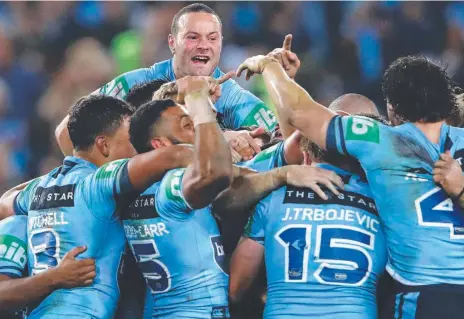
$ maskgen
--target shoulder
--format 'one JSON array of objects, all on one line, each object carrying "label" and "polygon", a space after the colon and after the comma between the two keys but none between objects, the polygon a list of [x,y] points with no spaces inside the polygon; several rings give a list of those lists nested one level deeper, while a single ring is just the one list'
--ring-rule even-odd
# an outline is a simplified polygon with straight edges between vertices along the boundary
[{"label": "shoulder", "polygon": [[173,66],[172,65],[172,59],[168,59],[160,62],[158,62],[153,65],[149,68],[150,76],[151,80],[162,79],[170,81],[171,81],[175,79]]},{"label": "shoulder", "polygon": [[27,221],[27,216],[23,215],[15,215],[7,218],[1,221],[0,222],[0,235],[10,234],[15,233],[21,232],[26,233]]}]

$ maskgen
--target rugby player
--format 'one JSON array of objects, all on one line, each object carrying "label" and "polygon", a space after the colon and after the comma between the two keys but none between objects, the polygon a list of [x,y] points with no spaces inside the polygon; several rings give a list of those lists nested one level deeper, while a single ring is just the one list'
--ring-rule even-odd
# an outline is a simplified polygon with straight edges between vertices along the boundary
[{"label": "rugby player", "polygon": [[65,158],[62,166],[53,170],[48,174],[34,180],[16,196],[14,203],[15,214],[28,214],[28,263],[30,275],[37,275],[61,264],[64,255],[73,247],[84,245],[88,248],[81,257],[95,259],[97,275],[91,285],[78,289],[61,289],[53,291],[30,313],[29,318],[48,318],[52,319],[65,317],[86,318],[113,318],[119,297],[118,276],[125,245],[124,230],[118,216],[120,202],[114,202],[105,199],[124,194],[129,190],[109,186],[108,181],[113,174],[121,174],[132,182],[130,192],[142,191],[150,184],[163,176],[167,169],[185,166],[185,160],[192,153],[188,148],[177,146],[136,156],[123,162],[127,163],[122,170],[115,170],[118,162],[113,162],[97,171],[98,167],[114,160],[131,157],[135,152],[128,137],[129,118],[133,112],[133,108],[123,101],[105,95],[95,95],[81,99],[71,110],[68,126],[74,149],[74,156]]},{"label": "rugby player", "polygon": [[[172,81],[188,75],[193,76],[211,76],[217,79],[225,74],[218,67],[222,46],[222,23],[218,15],[209,7],[200,3],[193,3],[181,9],[172,19],[171,32],[168,37],[168,43],[173,55],[171,59],[157,63],[150,67],[129,72],[119,76],[95,92],[111,95],[123,99],[134,85],[157,79]],[[220,124],[224,129],[233,130],[241,126],[258,125],[263,128],[270,130],[274,128],[276,121],[272,112],[264,103],[251,93],[242,88],[232,79],[222,85],[222,96],[215,104],[219,116],[222,120]],[[231,131],[225,137],[233,139],[239,136],[247,141],[247,150],[253,154],[259,152],[260,148],[254,142],[250,133],[245,131],[237,132]],[[62,123],[56,130],[57,141],[67,141],[66,123]]]},{"label": "rugby player", "polygon": [[71,288],[90,285],[95,277],[95,263],[93,259],[88,259],[76,260],[75,258],[86,250],[85,246],[74,248],[65,255],[61,264],[57,267],[44,272],[36,276],[21,278],[26,275],[27,255],[27,216],[10,216],[0,222],[0,310],[4,319],[22,318],[21,310],[46,296],[56,289]]},{"label": "rugby player", "polygon": [[277,107],[280,120],[300,130],[304,135],[324,149],[352,156],[360,162],[366,174],[384,225],[389,255],[387,270],[395,281],[395,293],[390,309],[392,313],[385,315],[406,318],[456,318],[461,313],[460,304],[463,295],[464,275],[464,222],[461,210],[441,187],[437,187],[433,179],[433,168],[441,153],[449,149],[451,157],[459,157],[464,147],[462,137],[464,133],[462,129],[447,125],[445,121],[455,112],[457,105],[453,85],[443,69],[423,57],[402,57],[393,62],[385,72],[382,87],[386,99],[389,118],[395,127],[386,126],[376,121],[354,116],[342,117],[313,100],[310,95],[287,76],[278,62],[273,57],[257,56],[245,61],[238,69],[238,73],[246,69],[249,73],[262,73],[265,82],[273,101],[281,99],[283,104]]},{"label": "rugby player", "polygon": [[[178,98],[178,102],[192,98],[199,107],[203,103],[204,111],[199,108],[194,112],[186,113],[183,107],[170,100],[155,100],[140,107],[132,117],[130,129],[131,141],[138,152],[143,153],[156,149],[162,149],[175,143],[195,144],[194,162],[185,169],[178,169],[171,171],[158,183],[153,184],[134,201],[123,214],[126,235],[147,283],[147,298],[145,304],[145,316],[156,318],[228,318],[227,277],[223,264],[224,254],[220,233],[209,206],[221,192],[217,202],[218,210],[232,212],[244,212],[243,208],[250,199],[270,191],[287,180],[287,174],[293,174],[299,178],[293,178],[306,186],[314,183],[314,188],[320,190],[316,184],[317,180],[336,192],[335,185],[340,185],[341,181],[334,175],[320,170],[316,171],[312,170],[310,178],[296,169],[266,175],[253,174],[253,178],[235,178],[232,187],[228,187],[231,181],[232,166],[229,148],[217,123],[206,90],[194,95]],[[239,201],[233,195],[235,188],[248,189],[247,198]],[[186,78],[182,78],[177,82],[180,92]],[[239,174],[240,169],[233,169],[234,177]],[[115,184],[120,183],[115,175]],[[207,175],[218,174],[216,178]],[[197,81],[207,81],[200,77]]]}]

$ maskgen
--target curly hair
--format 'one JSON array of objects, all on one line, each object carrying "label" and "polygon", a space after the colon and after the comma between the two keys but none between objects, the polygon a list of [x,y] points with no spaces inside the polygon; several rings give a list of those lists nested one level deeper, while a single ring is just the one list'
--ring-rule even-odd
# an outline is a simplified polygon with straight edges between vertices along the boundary
[{"label": "curly hair", "polygon": [[453,83],[446,73],[444,69],[434,63],[427,58],[422,56],[409,56],[399,58],[391,64],[385,72],[382,82],[382,90],[387,103],[391,104],[396,115],[402,120],[408,122],[415,122],[432,123],[447,119],[454,113],[457,108],[457,102]]}]

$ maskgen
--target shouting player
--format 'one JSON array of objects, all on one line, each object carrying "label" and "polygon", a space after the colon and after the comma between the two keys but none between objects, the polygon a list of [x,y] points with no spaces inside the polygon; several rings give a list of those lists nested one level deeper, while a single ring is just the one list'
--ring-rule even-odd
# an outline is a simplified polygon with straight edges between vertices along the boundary
[{"label": "shouting player", "polygon": [[[171,27],[171,32],[168,38],[168,43],[173,55],[171,59],[157,63],[150,67],[129,72],[119,76],[95,92],[105,94],[124,99],[131,88],[137,84],[145,83],[154,80],[165,80],[172,81],[188,75],[193,76],[211,76],[218,79],[225,74],[218,67],[222,46],[222,23],[218,15],[209,7],[200,3],[194,3],[183,8],[174,16]],[[242,88],[235,81],[231,80],[222,85],[222,96],[215,104],[222,128],[233,130],[241,126],[258,125],[263,128],[270,130],[275,127],[276,121],[272,111],[260,100],[255,96]],[[254,154],[260,151],[259,147],[253,140],[253,135],[246,131],[227,131],[226,137],[230,142],[239,137],[245,140],[245,149]],[[57,127],[56,134],[59,144],[69,139],[65,120]],[[61,148],[66,155],[71,153],[72,149],[64,144]],[[250,159],[244,154],[245,159]]]},{"label": "shouting player", "polygon": [[462,129],[450,126],[445,122],[456,109],[457,104],[452,83],[444,70],[424,57],[403,57],[392,63],[385,73],[383,79],[383,88],[390,120],[397,127],[390,127],[373,120],[354,116],[341,117],[313,100],[305,90],[289,79],[278,62],[270,57],[258,56],[249,59],[239,68],[239,72],[246,69],[252,73],[262,73],[267,88],[273,98],[280,99],[284,102],[278,109],[280,120],[300,130],[303,134],[323,148],[357,158],[367,175],[385,230],[389,254],[387,270],[394,279],[396,294],[391,308],[392,316],[406,318],[455,318],[460,316],[461,300],[464,293],[464,222],[461,208],[453,202],[460,198],[451,198],[433,182],[433,168],[441,153],[449,149],[451,157],[460,157],[464,149]]}]

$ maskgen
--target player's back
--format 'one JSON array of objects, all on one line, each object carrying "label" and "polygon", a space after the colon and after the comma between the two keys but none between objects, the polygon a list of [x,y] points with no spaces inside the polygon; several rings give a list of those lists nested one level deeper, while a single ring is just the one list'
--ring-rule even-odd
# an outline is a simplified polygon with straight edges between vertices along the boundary
[{"label": "player's back", "polygon": [[275,191],[258,204],[255,212],[246,228],[245,235],[264,244],[268,286],[268,292],[264,318],[310,318],[371,319],[377,317],[376,296],[376,286],[379,276],[383,273],[386,260],[386,248],[375,205],[367,185],[357,176],[327,165],[320,165],[338,173],[345,180],[345,189],[339,196],[331,195],[327,201],[321,200],[311,189],[283,187]]},{"label": "player's back", "polygon": [[125,232],[138,264],[147,282],[147,298],[145,304],[145,318],[203,318],[213,319],[228,318],[227,297],[227,288],[228,278],[222,268],[224,253],[218,228],[209,208],[194,210],[189,208],[183,197],[181,188],[184,169],[169,171],[161,182],[154,184],[149,188],[131,204],[123,214]]},{"label": "player's back", "polygon": [[331,123],[333,140],[328,139],[328,145],[334,147],[336,142],[338,150],[352,155],[358,158],[365,171],[379,210],[379,214],[385,225],[385,232],[390,254],[387,270],[401,284],[411,286],[443,284],[464,285],[464,216],[461,208],[451,200],[443,190],[433,182],[433,168],[441,153],[449,150],[453,158],[460,159],[464,153],[464,130],[443,124],[441,128],[440,140],[438,144],[431,143],[423,133],[413,123],[407,123],[394,127],[389,127],[365,118],[353,117],[338,117]]},{"label": "player's back", "polygon": [[117,279],[118,270],[125,243],[122,223],[112,215],[116,208],[107,205],[101,198],[97,188],[92,187],[90,180],[97,182],[105,177],[92,174],[98,169],[95,165],[85,160],[73,157],[67,157],[64,161],[63,165],[37,180],[35,187],[31,189],[29,194],[24,194],[30,197],[28,207],[28,243],[29,273],[33,275],[44,271],[59,264],[64,255],[73,248],[79,246],[87,246],[87,250],[79,258],[92,258],[96,260],[97,275],[92,285],[87,287],[70,289],[60,289],[53,292],[40,303],[32,312],[29,318],[112,318],[117,305],[119,294]]},{"label": "player's back", "polygon": [[[0,221],[0,275],[3,275],[13,279],[19,278],[25,275],[27,262],[27,216],[12,216]],[[23,318],[23,310],[16,313],[2,313],[2,318],[7,319],[18,319]]]}]

